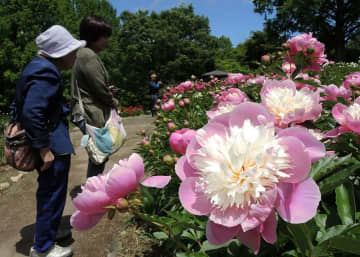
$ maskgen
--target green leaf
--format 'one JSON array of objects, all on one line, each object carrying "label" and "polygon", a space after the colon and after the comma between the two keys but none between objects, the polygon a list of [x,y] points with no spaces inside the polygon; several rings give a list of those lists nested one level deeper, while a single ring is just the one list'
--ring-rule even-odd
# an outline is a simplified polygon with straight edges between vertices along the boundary
[{"label": "green leaf", "polygon": [[355,199],[353,186],[351,182],[347,182],[337,187],[335,191],[336,193],[336,202],[338,213],[339,216],[342,222],[342,224],[346,225],[353,224],[355,221],[355,214],[356,208],[355,203]]},{"label": "green leaf", "polygon": [[320,244],[328,240],[341,235],[345,234],[350,231],[356,228],[360,227],[360,224],[354,224],[350,225],[340,225],[334,226],[329,228],[318,241],[319,245]]},{"label": "green leaf", "polygon": [[166,233],[162,232],[154,232],[153,234],[156,239],[161,240],[168,239],[168,235]]},{"label": "green leaf", "polygon": [[108,212],[108,219],[111,220],[113,219],[116,213],[116,210],[114,209],[110,209]]},{"label": "green leaf", "polygon": [[287,224],[287,228],[290,234],[292,240],[296,246],[299,251],[305,256],[310,256],[313,248],[312,241],[309,228],[308,229],[307,224],[289,224],[291,223]]},{"label": "green leaf", "polygon": [[349,176],[360,170],[360,165],[358,161],[355,165],[355,163],[349,167],[347,167],[335,173],[324,179],[318,184],[321,192],[322,194],[323,195],[332,191],[337,187],[347,181]]},{"label": "green leaf", "polygon": [[326,224],[327,218],[328,215],[324,214],[317,214],[314,218],[316,224],[320,229],[321,231],[325,232],[326,228]]},{"label": "green leaf", "polygon": [[154,208],[154,199],[151,193],[148,188],[145,187],[140,185],[140,189],[141,193],[142,201],[144,208],[147,213],[152,213],[152,212]]},{"label": "green leaf", "polygon": [[318,161],[312,165],[312,169],[311,170],[310,175],[315,181],[319,181],[319,180],[335,171],[336,168],[351,158],[351,154],[335,159],[338,156],[334,155],[331,155],[323,158]]},{"label": "green leaf", "polygon": [[330,242],[330,247],[333,248],[334,248],[342,252],[349,253],[353,254],[360,255],[360,241],[359,239],[355,239],[351,237],[347,236],[339,236],[335,238],[333,238]]}]

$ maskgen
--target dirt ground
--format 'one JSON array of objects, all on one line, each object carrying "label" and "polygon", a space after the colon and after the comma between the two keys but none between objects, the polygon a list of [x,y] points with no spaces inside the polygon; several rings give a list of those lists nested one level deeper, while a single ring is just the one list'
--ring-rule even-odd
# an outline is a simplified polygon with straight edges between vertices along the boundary
[{"label": "dirt ground", "polygon": [[[30,248],[33,243],[34,229],[34,225],[36,214],[36,204],[35,193],[37,189],[37,172],[26,173],[17,183],[12,183],[8,189],[0,192],[0,257],[19,257],[28,256]],[[156,256],[152,250],[155,243],[141,237],[139,228],[134,224],[124,222],[127,218],[127,214],[121,214],[117,213],[112,221],[105,218],[91,230],[83,232],[77,232],[72,229],[72,238],[63,243],[63,245],[70,245],[74,251],[74,257],[115,257]],[[72,159],[68,189],[68,196],[63,216],[62,227],[70,227],[69,220],[71,215],[75,210],[71,203],[71,199],[79,192],[79,186],[86,181],[86,171],[88,159],[87,154],[84,149],[80,146],[81,132],[76,128],[71,129],[71,137],[75,148],[76,154]],[[143,129],[150,131],[153,129],[153,118],[150,116],[137,116],[139,117],[124,118],[124,123],[128,136],[126,143],[119,151],[112,156],[106,167],[111,168],[114,163],[121,159],[128,157],[134,150],[141,141],[142,137],[137,133]],[[11,176],[15,176],[19,173],[6,166],[0,167],[0,182],[7,181]]]}]

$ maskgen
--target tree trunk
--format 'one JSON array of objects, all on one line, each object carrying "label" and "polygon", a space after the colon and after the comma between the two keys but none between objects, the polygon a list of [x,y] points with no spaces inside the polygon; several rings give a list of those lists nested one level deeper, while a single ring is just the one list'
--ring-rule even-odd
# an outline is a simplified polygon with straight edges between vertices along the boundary
[{"label": "tree trunk", "polygon": [[335,33],[336,31],[335,38],[335,43],[336,57],[337,61],[344,61],[345,59],[345,20],[344,22],[345,9],[344,0],[336,0],[336,6],[337,4],[336,11],[336,28]]}]

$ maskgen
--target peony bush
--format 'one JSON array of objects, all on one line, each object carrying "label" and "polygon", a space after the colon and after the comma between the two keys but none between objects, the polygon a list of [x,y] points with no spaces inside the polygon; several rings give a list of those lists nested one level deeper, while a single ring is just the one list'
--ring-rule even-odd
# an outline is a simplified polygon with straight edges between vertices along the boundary
[{"label": "peony bush", "polygon": [[[174,87],[168,87],[157,104],[158,114],[155,121],[155,130],[151,133],[140,132],[145,136],[137,150],[141,156],[133,155],[126,161],[121,161],[114,170],[91,180],[84,186],[83,193],[73,200],[78,210],[73,216],[72,223],[81,230],[88,225],[92,226],[109,210],[127,210],[149,225],[146,229],[146,235],[157,239],[165,256],[351,256],[360,255],[360,196],[360,146],[360,116],[359,65],[345,68],[326,59],[325,46],[310,34],[299,35],[285,42],[283,51],[263,56],[258,70],[251,74],[231,73],[223,80],[213,78],[207,82],[193,78]],[[125,174],[132,174],[131,186],[127,189]],[[154,176],[141,183],[144,171]],[[80,215],[89,215],[83,227]],[[91,194],[102,195],[98,199]]]}]

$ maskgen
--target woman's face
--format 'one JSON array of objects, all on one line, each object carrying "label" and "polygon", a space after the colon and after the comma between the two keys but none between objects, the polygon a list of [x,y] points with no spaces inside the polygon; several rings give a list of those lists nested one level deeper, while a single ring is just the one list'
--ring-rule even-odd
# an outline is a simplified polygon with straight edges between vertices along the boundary
[{"label": "woman's face", "polygon": [[98,40],[92,43],[91,47],[95,52],[99,52],[103,50],[107,47],[109,40],[109,38],[104,36],[101,36]]}]

